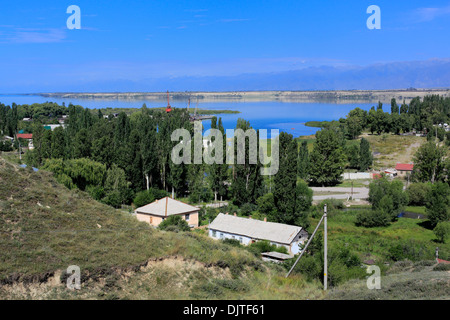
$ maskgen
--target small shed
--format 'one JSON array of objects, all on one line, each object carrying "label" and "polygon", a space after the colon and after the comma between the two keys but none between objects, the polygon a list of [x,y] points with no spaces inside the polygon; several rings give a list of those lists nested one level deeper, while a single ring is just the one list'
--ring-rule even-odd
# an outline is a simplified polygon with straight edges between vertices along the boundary
[{"label": "small shed", "polygon": [[293,256],[291,255],[285,254],[278,252],[273,252],[266,252],[261,254],[262,256],[262,260],[267,261],[278,263],[281,263],[285,261],[286,260],[293,258]]},{"label": "small shed", "polygon": [[413,171],[414,165],[415,164],[409,164],[397,163],[395,169],[396,170],[398,175],[401,176],[406,176],[407,173],[411,173]]}]

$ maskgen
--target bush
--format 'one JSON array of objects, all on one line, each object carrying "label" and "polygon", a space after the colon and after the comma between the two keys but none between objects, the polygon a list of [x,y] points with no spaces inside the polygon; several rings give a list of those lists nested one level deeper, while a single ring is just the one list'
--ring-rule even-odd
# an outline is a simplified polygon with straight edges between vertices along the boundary
[{"label": "bush", "polygon": [[444,243],[445,243],[446,239],[450,236],[450,222],[439,222],[436,226],[433,231],[436,236],[437,237],[439,242]]},{"label": "bush", "polygon": [[3,151],[8,152],[13,150],[12,143],[9,141],[0,141],[0,151]]},{"label": "bush", "polygon": [[408,195],[407,193],[403,191],[403,184],[401,181],[395,180],[391,182],[384,177],[373,182],[369,186],[369,201],[372,205],[374,209],[383,211],[390,216],[391,221],[395,220],[397,216],[409,202]]},{"label": "bush", "polygon": [[248,249],[257,256],[264,252],[271,252],[273,251],[288,254],[288,250],[284,247],[282,246],[278,246],[270,244],[270,242],[266,240],[260,240],[262,241],[257,241],[246,247]]},{"label": "bush", "polygon": [[388,251],[388,258],[394,261],[408,260],[413,261],[418,261],[430,259],[433,255],[431,251],[427,248],[423,246],[421,242],[412,240],[403,241],[402,242],[390,247]]},{"label": "bush", "polygon": [[450,271],[450,264],[448,264],[440,263],[436,265],[433,269],[433,271]]},{"label": "bush", "polygon": [[231,239],[227,238],[221,241],[225,244],[226,244],[236,247],[240,247],[241,245],[239,241],[240,240],[235,239]]},{"label": "bush", "polygon": [[425,206],[426,204],[427,199],[427,195],[431,190],[431,185],[428,183],[414,183],[410,184],[406,191],[408,195],[409,199],[409,205],[416,206]]},{"label": "bush", "polygon": [[335,199],[326,199],[322,201],[321,201],[318,207],[319,207],[319,209],[323,214],[323,209],[325,204],[327,204],[327,211],[337,210],[344,209],[345,207],[343,200]]},{"label": "bush", "polygon": [[86,188],[86,190],[92,198],[98,201],[100,201],[105,195],[104,189],[102,186],[98,186],[88,185]]},{"label": "bush", "polygon": [[368,209],[370,210],[365,210],[361,211],[357,214],[356,219],[355,225],[365,227],[367,228],[378,227],[388,226],[391,220],[389,214],[388,215],[385,211],[379,210],[372,210]]},{"label": "bush", "polygon": [[181,231],[189,231],[190,229],[189,225],[188,224],[181,216],[177,215],[172,215],[167,218],[162,222],[159,224],[158,228],[161,230],[176,232]]},{"label": "bush", "polygon": [[245,203],[245,204],[241,206],[241,208],[240,213],[245,216],[249,216],[251,213],[257,209],[257,206],[253,204],[249,203]]}]

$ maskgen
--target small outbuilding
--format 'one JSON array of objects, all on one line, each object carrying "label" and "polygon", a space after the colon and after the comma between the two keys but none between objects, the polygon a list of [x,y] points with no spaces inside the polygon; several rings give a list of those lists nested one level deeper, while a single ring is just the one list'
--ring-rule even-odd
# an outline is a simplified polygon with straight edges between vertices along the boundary
[{"label": "small outbuilding", "polygon": [[412,173],[414,166],[414,164],[409,164],[397,163],[395,169],[397,171],[397,175],[400,176],[406,176],[407,173]]}]

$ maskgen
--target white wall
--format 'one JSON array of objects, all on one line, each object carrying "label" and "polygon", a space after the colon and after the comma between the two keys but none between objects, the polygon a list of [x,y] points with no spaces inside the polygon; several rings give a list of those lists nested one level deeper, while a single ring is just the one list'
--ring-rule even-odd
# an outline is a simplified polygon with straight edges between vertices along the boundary
[{"label": "white wall", "polygon": [[[234,239],[239,241],[241,237],[242,239],[241,243],[244,245],[248,245],[252,243],[252,238],[240,235],[229,233],[218,231],[217,230],[214,237],[213,234],[215,230],[209,229],[209,236],[215,239],[230,239]],[[282,246],[286,248],[287,250],[293,254],[300,252],[299,243],[297,242],[293,242],[291,248],[287,245],[274,242],[269,242],[273,245]],[[221,234],[224,236],[221,238]]]},{"label": "white wall", "polygon": [[[250,244],[252,239],[251,238],[240,235],[222,232],[220,231],[216,231],[216,233],[214,237],[213,234],[215,230],[209,229],[209,236],[215,239],[234,239],[240,241],[240,238],[242,238],[241,244],[248,245]],[[223,237],[221,237],[221,235],[222,233]]]},{"label": "white wall", "polygon": [[352,173],[346,172],[342,175],[344,180],[349,180],[366,179],[372,179],[372,174],[370,173],[362,172]]}]

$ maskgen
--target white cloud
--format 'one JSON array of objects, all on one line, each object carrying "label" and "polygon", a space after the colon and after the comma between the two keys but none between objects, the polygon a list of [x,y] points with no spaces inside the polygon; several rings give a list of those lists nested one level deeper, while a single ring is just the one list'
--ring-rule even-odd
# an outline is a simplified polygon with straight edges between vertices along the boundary
[{"label": "white cloud", "polygon": [[426,22],[431,21],[439,17],[443,16],[450,15],[450,6],[445,6],[447,7],[438,8],[434,7],[422,8],[415,9],[413,13],[415,17],[417,22]]},{"label": "white cloud", "polygon": [[2,31],[2,37],[0,38],[0,42],[15,43],[53,43],[60,42],[66,39],[66,33],[64,29],[52,28],[8,28]]}]

